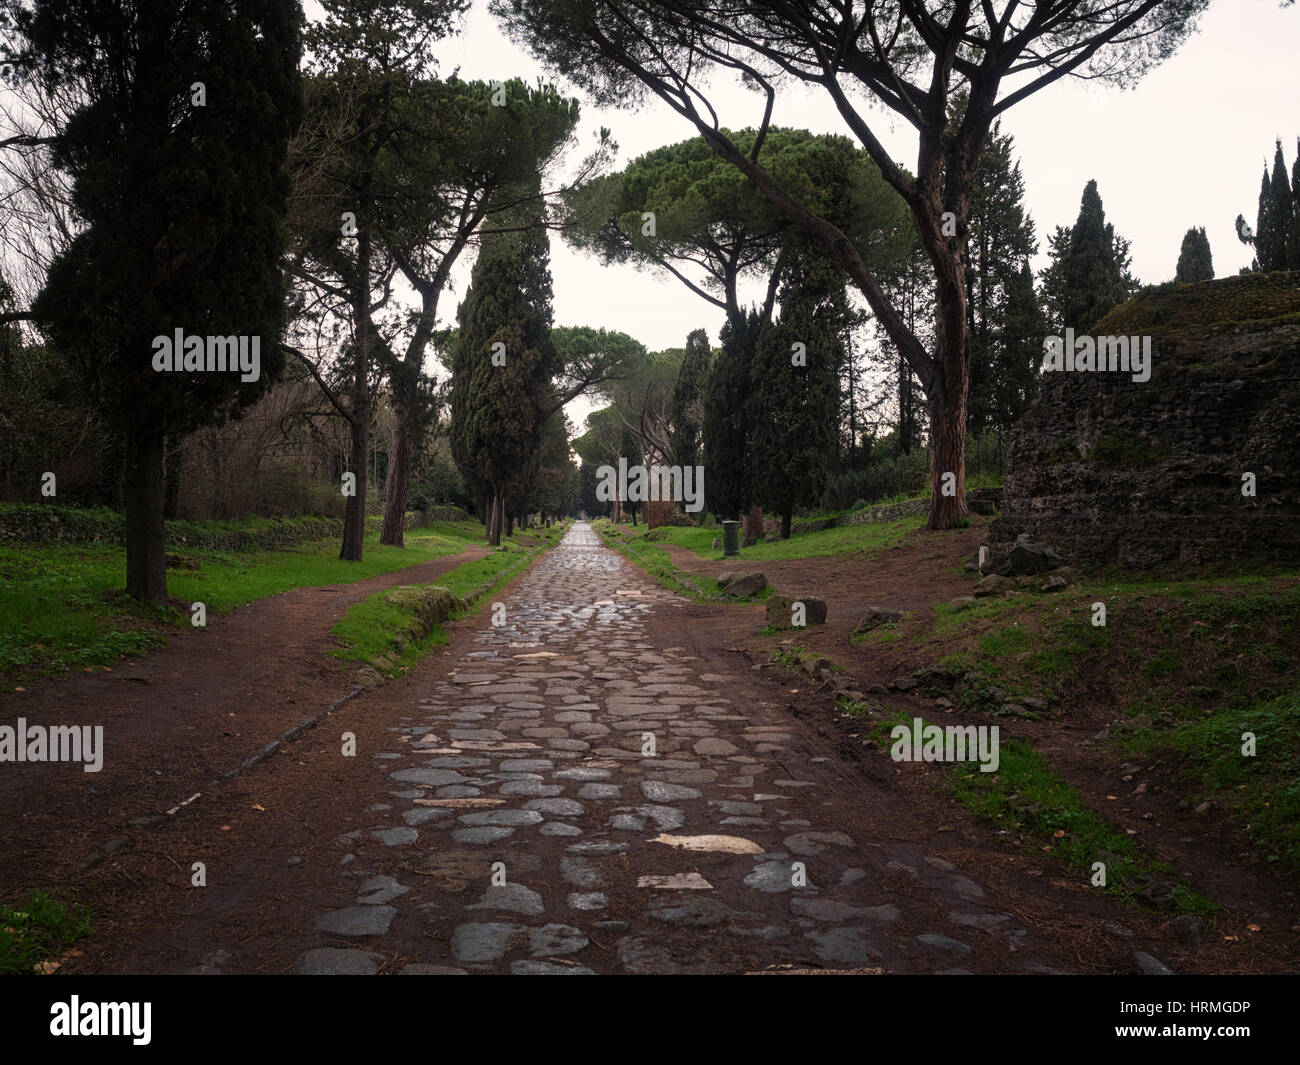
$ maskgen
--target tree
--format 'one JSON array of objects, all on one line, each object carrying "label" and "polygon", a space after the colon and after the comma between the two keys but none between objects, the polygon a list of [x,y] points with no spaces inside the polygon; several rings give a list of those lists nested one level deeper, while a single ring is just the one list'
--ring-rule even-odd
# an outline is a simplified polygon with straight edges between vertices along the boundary
[{"label": "tree", "polygon": [[993,426],[997,418],[998,396],[1007,392],[1007,383],[999,378],[1006,373],[1022,378],[1024,368],[1005,365],[1009,350],[1002,340],[1011,288],[1019,281],[1023,262],[1038,250],[1034,222],[1024,209],[1024,183],[1019,164],[1013,157],[1014,145],[1012,135],[1000,133],[1000,124],[994,124],[976,170],[970,209],[970,234],[966,249],[967,314],[970,337],[970,391],[967,426],[970,432],[977,434]]},{"label": "tree", "polygon": [[1027,257],[1008,285],[1001,325],[994,349],[990,379],[994,383],[989,402],[989,424],[998,433],[999,449],[1011,427],[1025,412],[1036,397],[1047,325],[1039,299],[1035,292],[1032,272]]},{"label": "tree", "polygon": [[[1067,75],[1128,84],[1170,56],[1188,35],[1209,0],[1117,0],[1108,4],[1024,3],[1014,0],[933,4],[910,0],[860,6],[823,0],[793,4],[783,0],[657,0],[594,0],[582,3],[547,0],[493,0],[493,9],[536,54],[607,104],[634,106],[651,93],[692,123],[717,153],[743,173],[770,203],[823,245],[849,275],[923,384],[929,402],[933,492],[929,523],[932,528],[951,528],[964,516],[964,452],[970,352],[963,262],[974,173],[989,126],[1007,109]],[[863,246],[811,207],[763,166],[759,150],[744,151],[726,131],[706,91],[713,75],[738,76],[763,96],[763,117],[754,143],[759,146],[768,129],[778,87],[797,80],[827,91],[848,126],[910,209],[936,277],[936,335],[933,351],[926,350],[888,298]],[[915,177],[895,163],[856,97],[864,92],[905,119],[919,135]],[[970,98],[961,121],[953,121],[949,102],[963,92]],[[940,490],[943,472],[955,473],[958,491],[950,497]],[[1004,78],[1013,86],[1000,96]]]},{"label": "tree", "polygon": [[720,333],[721,350],[713,360],[704,391],[702,436],[705,469],[709,475],[707,491],[710,510],[728,519],[737,519],[752,502],[752,484],[748,462],[748,420],[747,411],[754,351],[764,320],[758,310],[751,310],[739,316],[728,318]]},{"label": "tree", "polygon": [[1184,235],[1176,268],[1175,280],[1184,283],[1212,280],[1214,276],[1211,251],[1206,230],[1202,227],[1192,227]]},{"label": "tree", "polygon": [[1297,138],[1297,154],[1292,166],[1291,186],[1292,202],[1292,224],[1287,243],[1287,259],[1290,269],[1300,269],[1300,138]]},{"label": "tree", "polygon": [[[748,179],[714,152],[705,139],[695,138],[645,154],[619,172],[598,180],[569,198],[570,223],[564,232],[574,247],[597,254],[603,263],[624,262],[673,276],[700,297],[726,313],[736,337],[746,332],[738,287],[746,279],[762,280],[764,295],[757,309],[760,323],[770,321],[787,250],[801,234],[797,227],[755,189]],[[904,205],[884,181],[876,164],[847,138],[778,127],[764,131],[742,130],[728,136],[756,157],[788,187],[867,249],[871,263],[884,269],[905,253],[912,230]],[[746,456],[743,436],[734,441],[736,462],[710,469],[710,485],[722,491],[722,497],[737,494],[722,484],[721,477],[742,476]],[[736,376],[730,396],[736,428],[742,427],[748,375]],[[643,445],[666,458],[677,450],[669,434],[642,435]]]},{"label": "tree", "polygon": [[670,438],[672,446],[672,463],[683,467],[696,465],[699,457],[703,410],[703,392],[709,369],[711,354],[707,333],[702,329],[695,329],[688,335],[685,352],[672,395],[670,415]]},{"label": "tree", "polygon": [[499,545],[506,515],[506,497],[520,492],[523,467],[539,446],[547,417],[553,409],[549,385],[560,364],[550,337],[552,319],[549,243],[545,230],[536,224],[537,197],[517,196],[516,225],[485,236],[459,316],[459,334],[451,385],[451,441],[456,461],[469,480],[476,480],[490,492],[489,544]]},{"label": "tree", "polygon": [[[626,428],[621,436],[618,459],[625,460],[627,470],[644,465],[644,454],[642,453],[640,441],[635,433]],[[637,518],[644,501],[635,497],[628,489],[628,482],[621,482],[618,486],[618,497],[624,511],[631,515],[633,526],[637,525]],[[648,480],[643,479],[642,483],[648,485]],[[615,466],[619,465],[616,461]]]},{"label": "tree", "polygon": [[[23,50],[22,59],[49,84],[72,87],[81,102],[53,135],[53,163],[72,178],[72,211],[80,229],[52,264],[31,312],[51,343],[72,361],[92,401],[125,442],[127,593],[140,600],[166,601],[164,439],[236,416],[265,392],[284,364],[279,344],[285,309],[281,261],[286,242],[286,148],[299,114],[300,10],[291,0],[207,0],[142,4],[108,0],[41,0],[30,8],[13,4],[8,12]],[[233,371],[193,369],[219,344],[227,355],[224,337],[243,345],[244,365]],[[174,368],[159,368],[178,332],[185,338]]]},{"label": "tree", "polygon": [[626,429],[634,434],[639,442],[640,451],[654,462],[666,462],[672,452],[671,435],[671,407],[674,385],[679,375],[684,353],[683,349],[669,349],[661,352],[645,353],[635,360],[628,360],[625,373],[605,386],[602,393],[612,401],[607,410],[619,433]]},{"label": "tree", "polygon": [[[748,276],[766,281],[765,315],[769,316],[777,285],[781,253],[794,226],[755,190],[746,177],[719,157],[702,137],[653,150],[630,163],[624,170],[593,181],[567,197],[568,219],[564,236],[575,248],[597,255],[603,263],[625,263],[675,277],[699,297],[732,316],[742,313],[737,286]],[[874,257],[882,261],[905,250],[899,235],[909,232],[903,207],[867,155],[842,136],[816,135],[804,130],[774,127],[761,138],[751,129],[727,134],[747,152],[760,153],[765,165],[861,241],[875,243]]]},{"label": "tree", "polygon": [[[870,361],[891,385],[893,394],[893,447],[896,455],[907,455],[922,445],[927,422],[922,386],[915,371],[879,321],[872,320],[876,344]],[[881,275],[882,288],[898,308],[908,329],[927,347],[933,345],[934,291],[934,270],[919,240],[914,239],[909,253],[899,264]]]},{"label": "tree", "polygon": [[[398,449],[409,460],[409,416],[420,382],[398,372],[397,331],[376,318],[389,302],[396,266],[397,237],[426,232],[439,197],[414,194],[415,189],[439,189],[438,175],[427,172],[427,124],[431,124],[426,78],[434,65],[433,44],[453,30],[452,19],[466,8],[468,0],[322,0],[323,16],[309,28],[305,41],[312,58],[314,116],[295,155],[301,160],[294,178],[298,243],[290,266],[297,279],[312,289],[311,304],[342,327],[337,350],[348,370],[329,397],[350,428],[353,490],[346,495],[341,559],[359,561],[363,556],[373,395],[378,371],[389,371],[397,381],[394,392],[406,433]],[[407,354],[420,363],[434,323],[427,316],[417,321]],[[319,367],[312,365],[313,375],[325,386]]]},{"label": "tree", "polygon": [[1239,213],[1236,220],[1237,234],[1242,243],[1253,246],[1256,254],[1249,271],[1269,272],[1290,269],[1300,269],[1300,140],[1297,145],[1297,157],[1288,183],[1281,141],[1277,139],[1272,173],[1266,163],[1263,170],[1258,200],[1256,225],[1253,232]]},{"label": "tree", "polygon": [[761,328],[751,368],[751,391],[747,405],[752,493],[756,502],[781,514],[781,539],[789,539],[794,508],[815,502],[826,483],[828,466],[835,453],[840,370],[846,354],[844,339],[852,317],[845,292],[844,274],[816,250],[789,261],[780,295],[781,310],[778,322]]},{"label": "tree", "polygon": [[522,511],[524,516],[534,512],[538,513],[545,519],[566,514],[572,509],[578,492],[578,470],[570,458],[570,441],[572,427],[562,410],[556,410],[549,415],[544,426],[541,443],[536,454],[536,470],[526,491]]},{"label": "tree", "polygon": [[1085,333],[1108,312],[1131,295],[1138,286],[1130,272],[1129,242],[1115,233],[1113,225],[1105,220],[1104,210],[1095,180],[1090,180],[1084,190],[1079,215],[1073,227],[1058,227],[1048,241],[1052,263],[1043,273],[1043,287],[1053,326],[1059,329],[1072,328],[1078,333]]},{"label": "tree", "polygon": [[597,479],[596,466],[584,460],[580,465],[579,472],[576,509],[589,517],[607,514],[609,510],[609,503],[599,500],[597,496]]},{"label": "tree", "polygon": [[1254,247],[1256,253],[1250,268],[1251,273],[1265,270],[1261,260],[1262,248],[1272,244],[1267,238],[1261,242],[1260,234],[1268,231],[1268,214],[1271,186],[1268,168],[1265,163],[1257,207],[1257,221],[1255,230],[1251,231],[1240,213],[1236,220],[1236,229],[1239,238],[1243,243]]},{"label": "tree", "polygon": [[[394,261],[421,301],[403,357],[388,369],[396,423],[381,542],[401,545],[411,460],[428,417],[421,400],[425,349],[435,327],[440,297],[462,252],[485,232],[505,224],[496,215],[519,206],[501,191],[538,189],[534,224],[545,224],[540,188],[569,143],[578,118],[578,104],[547,84],[530,87],[516,78],[502,83],[462,82],[453,76],[445,82],[430,81],[417,85],[407,126],[414,131],[398,153],[406,175],[395,201],[415,206],[405,212],[406,223],[391,233]],[[613,146],[602,129],[597,149],[585,159],[573,183],[580,184],[602,167]]]},{"label": "tree", "polygon": [[1283,155],[1281,142],[1279,138],[1276,143],[1274,163],[1270,182],[1267,215],[1267,227],[1257,237],[1257,246],[1260,250],[1261,269],[1274,271],[1300,268],[1300,262],[1292,262],[1289,255],[1293,237],[1292,233],[1295,220],[1295,207]]},{"label": "tree", "polygon": [[627,334],[602,328],[595,329],[583,326],[552,328],[551,337],[557,354],[559,367],[554,384],[556,390],[551,402],[556,410],[581,395],[597,391],[607,391],[613,384],[630,378],[644,365],[647,355],[643,345]]}]

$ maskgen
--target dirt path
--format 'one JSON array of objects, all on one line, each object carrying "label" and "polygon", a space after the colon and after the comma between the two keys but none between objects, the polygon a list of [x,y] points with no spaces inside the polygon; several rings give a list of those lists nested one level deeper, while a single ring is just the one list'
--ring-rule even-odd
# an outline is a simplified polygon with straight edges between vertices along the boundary
[{"label": "dirt path", "polygon": [[[1176,764],[1145,764],[1116,755],[1112,748],[1099,740],[1122,714],[1105,696],[1107,677],[1071,692],[1056,714],[1036,721],[999,718],[1003,738],[1026,738],[1087,801],[1173,870],[1169,881],[1186,883],[1226,908],[1200,932],[1177,931],[1169,916],[1129,909],[1102,923],[1073,912],[1062,923],[1078,929],[1080,956],[1097,959],[1113,956],[1117,967],[1135,949],[1151,951],[1180,971],[1221,972],[1293,972],[1300,963],[1300,898],[1293,883],[1280,876],[1244,844],[1226,812],[1187,802]],[[799,631],[793,641],[841,666],[857,688],[891,707],[931,719],[951,713],[917,692],[885,691],[891,681],[935,663],[906,638],[895,643],[853,644],[852,631],[870,606],[881,606],[906,612],[921,611],[970,593],[973,579],[962,570],[986,538],[988,518],[973,516],[970,529],[935,534],[918,528],[897,546],[871,556],[859,553],[780,561],[706,560],[683,548],[663,544],[677,567],[709,580],[722,572],[759,569],[782,594],[819,596],[828,603],[827,624]],[[983,843],[969,855],[987,874],[1034,878],[1055,886],[1063,914],[1073,910],[1088,893],[1075,873],[1051,875],[1051,863],[1027,861],[981,824],[969,829]],[[758,663],[791,634],[757,636],[765,621],[762,605],[728,611],[730,643],[747,649]],[[897,774],[893,785],[910,804],[933,804],[936,781],[925,774]],[[817,718],[855,745],[852,724],[824,711]],[[942,720],[961,725],[987,723],[987,718],[956,713]],[[1135,945],[1145,935],[1149,945]]]},{"label": "dirt path", "polygon": [[348,668],[328,655],[337,644],[329,632],[351,605],[386,587],[429,581],[488,552],[478,547],[351,584],[292,590],[242,606],[228,614],[209,616],[207,627],[170,633],[168,646],[133,661],[32,686],[32,691],[0,695],[0,721],[103,726],[105,753],[103,770],[89,775],[78,765],[40,763],[6,764],[0,772],[0,885],[34,886],[75,875],[106,841],[126,837],[126,820],[170,808],[248,758],[257,749],[349,692]]},{"label": "dirt path", "polygon": [[[450,645],[402,679],[346,705],[323,727],[200,803],[114,863],[149,900],[148,917],[125,905],[123,922],[75,964],[90,971],[644,973],[872,969],[894,972],[1030,972],[1131,971],[1132,940],[1121,951],[1088,949],[1112,908],[1093,896],[1062,902],[1061,892],[1013,867],[988,869],[971,824],[942,800],[918,803],[894,781],[895,766],[869,759],[827,727],[824,695],[798,690],[730,648],[730,630],[754,619],[670,596],[581,526],[503,593],[505,625],[461,623]],[[204,862],[206,887],[190,886],[195,861]],[[343,755],[343,732],[356,735],[357,756]]]}]

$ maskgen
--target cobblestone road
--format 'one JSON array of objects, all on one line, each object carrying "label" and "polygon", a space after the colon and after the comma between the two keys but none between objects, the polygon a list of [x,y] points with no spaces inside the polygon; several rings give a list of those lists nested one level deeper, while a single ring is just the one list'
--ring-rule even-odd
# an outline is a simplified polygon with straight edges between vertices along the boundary
[{"label": "cobblestone road", "polygon": [[795,734],[801,726],[775,709],[731,701],[739,677],[714,671],[680,646],[656,646],[648,631],[653,612],[670,617],[684,605],[600,542],[581,522],[512,589],[499,627],[486,610],[472,650],[451,662],[449,679],[431,682],[424,699],[390,729],[392,748],[372,756],[391,786],[392,800],[365,811],[367,827],[340,838],[340,905],[317,919],[320,945],[298,957],[298,972],[371,972],[395,957],[402,973],[654,973],[877,968],[887,972],[960,972],[985,970],[1060,971],[1047,945],[991,903],[983,887],[947,861],[906,840],[864,838],[863,815],[842,783],[854,771]]}]

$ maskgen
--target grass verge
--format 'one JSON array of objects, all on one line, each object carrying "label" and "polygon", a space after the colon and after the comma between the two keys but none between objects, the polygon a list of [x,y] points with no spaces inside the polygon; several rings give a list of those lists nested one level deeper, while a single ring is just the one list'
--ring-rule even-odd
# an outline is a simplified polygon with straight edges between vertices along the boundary
[{"label": "grass verge", "polygon": [[81,906],[59,904],[43,892],[32,889],[24,899],[12,905],[0,905],[0,975],[54,973],[73,949],[73,944],[90,933],[92,916]]},{"label": "grass verge", "polygon": [[[1271,572],[1198,577],[1113,573],[1083,579],[1081,585],[1049,596],[1028,591],[1004,598],[941,606],[906,617],[899,630],[928,660],[968,678],[955,700],[965,710],[998,715],[1025,697],[1041,697],[1054,714],[1100,730],[1095,741],[1119,756],[1159,767],[1159,782],[1176,790],[1182,808],[1210,803],[1222,810],[1241,851],[1295,873],[1300,871],[1300,700],[1294,663],[1300,658],[1300,577],[1274,568]],[[1256,754],[1242,754],[1245,733],[1255,735]],[[1099,625],[1098,603],[1105,607],[1104,625]]]},{"label": "grass verge", "polygon": [[[1000,740],[998,771],[986,773],[968,763],[940,763],[946,790],[966,809],[993,824],[1028,857],[1050,855],[1083,876],[1092,888],[1130,905],[1153,907],[1170,912],[1212,916],[1221,908],[1216,902],[1173,880],[1174,874],[1169,865],[1157,861],[1127,834],[1094,811],[1028,742],[1016,739]],[[888,752],[896,741],[892,730],[905,725],[910,746],[914,714],[898,712],[871,720],[869,733],[873,744]],[[858,719],[865,719],[864,707],[843,704],[841,710]]]},{"label": "grass verge", "polygon": [[[352,606],[331,632],[342,644],[331,656],[362,666],[367,666],[388,677],[396,677],[413,667],[430,648],[446,643],[449,635],[439,623],[427,628],[419,623],[413,611],[389,601],[392,589],[385,589]],[[454,612],[451,617],[463,616],[478,601],[504,585],[562,537],[568,526],[564,523],[514,538],[503,538],[502,547],[484,557],[458,566],[425,587],[441,587],[470,605]]]},{"label": "grass verge", "polygon": [[[658,544],[645,540],[645,527],[631,528],[610,522],[606,519],[598,519],[590,523],[605,545],[621,553],[658,583],[677,594],[698,601],[724,601],[737,602],[758,600],[770,595],[770,590],[766,589],[757,595],[743,599],[722,596],[712,580],[700,579],[679,569],[667,553],[659,549]],[[667,527],[675,531],[698,531]]]},{"label": "grass verge", "polygon": [[[902,542],[906,536],[923,528],[925,517],[909,517],[893,521],[839,527],[792,536],[789,540],[757,543],[742,550],[740,555],[731,560],[738,563],[817,557],[861,551],[871,555],[877,554]],[[720,527],[663,526],[654,530],[655,543],[676,545],[686,548],[702,558],[722,560],[721,550],[712,548],[712,540],[722,537]],[[628,529],[623,541],[633,543],[645,540],[645,529]],[[613,527],[622,530],[624,526]]]},{"label": "grass verge", "polygon": [[[188,615],[175,605],[138,604],[121,593],[125,583],[125,550],[122,546],[89,544],[26,544],[0,547],[0,681],[13,686],[32,676],[52,676],[77,668],[89,671],[166,644],[166,629],[189,625]],[[462,551],[483,534],[476,522],[440,523],[406,533],[404,549],[378,544],[377,534],[367,538],[362,562],[339,561],[337,540],[313,542],[282,550],[254,552],[190,551],[185,557],[200,568],[168,570],[168,594],[183,603],[202,601],[211,615],[227,612],[240,605],[294,588],[354,582]]]},{"label": "grass verge", "polygon": [[1300,872],[1300,693],[1293,692],[1240,709],[1228,711],[1162,733],[1142,728],[1131,733],[1125,745],[1134,757],[1173,759],[1188,790],[1188,804],[1214,803],[1226,811],[1270,863],[1277,863],[1291,873]]}]

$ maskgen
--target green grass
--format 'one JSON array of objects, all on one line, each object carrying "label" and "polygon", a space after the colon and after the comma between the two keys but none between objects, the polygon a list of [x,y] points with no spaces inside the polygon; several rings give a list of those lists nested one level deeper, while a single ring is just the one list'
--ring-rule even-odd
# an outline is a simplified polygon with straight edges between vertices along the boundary
[{"label": "green grass", "polygon": [[[1027,742],[999,737],[999,762],[997,772],[986,773],[968,763],[943,764],[944,786],[966,809],[998,826],[1025,854],[1036,858],[1049,853],[1092,882],[1095,861],[1105,863],[1106,884],[1094,888],[1131,904],[1144,904],[1155,894],[1163,906],[1178,912],[1213,914],[1218,905],[1181,884],[1169,884],[1170,867],[1153,859],[1129,836],[1092,810],[1078,793]],[[900,723],[911,727],[914,714],[894,711],[873,722],[869,735],[878,748],[887,752],[893,745],[891,730]],[[840,709],[859,719],[866,719],[867,713],[845,702]]]},{"label": "green grass", "polygon": [[771,655],[772,661],[785,668],[794,671],[800,670],[802,657],[807,654],[806,650],[798,645],[792,644],[776,648]]},{"label": "green grass", "polygon": [[[1014,739],[1000,742],[1000,764],[997,773],[984,773],[958,764],[949,769],[949,790],[966,808],[998,825],[1029,854],[1050,853],[1092,881],[1096,861],[1105,863],[1106,885],[1094,888],[1130,903],[1143,901],[1139,893],[1151,883],[1167,883],[1170,867],[1152,859],[1133,839],[1093,811],[1029,744]],[[1216,904],[1183,885],[1172,885],[1163,904],[1178,912],[1210,914],[1218,909]]]},{"label": "green grass", "polygon": [[843,695],[838,695],[836,699],[836,706],[839,711],[855,721],[864,723],[870,720],[873,715],[875,709],[871,704],[852,700]]},{"label": "green grass", "polygon": [[[590,523],[606,546],[618,551],[643,570],[658,583],[679,595],[698,601],[715,601],[723,599],[713,580],[696,578],[675,566],[668,555],[655,544],[645,539],[645,527],[631,528],[612,523],[605,519],[598,519]],[[705,533],[711,535],[710,530],[660,526],[674,533]],[[752,599],[760,599],[770,595],[770,590],[766,590]]]},{"label": "green grass", "polygon": [[91,916],[83,907],[61,905],[42,892],[33,890],[22,900],[13,905],[0,905],[0,975],[34,974],[43,963],[53,963],[77,941],[90,933]]},{"label": "green grass", "polygon": [[[1178,580],[1167,576],[1113,574],[1084,580],[1082,587],[1051,595],[1026,594],[954,608],[944,605],[903,628],[907,636],[947,668],[983,675],[963,687],[957,701],[968,711],[998,715],[1004,702],[1037,695],[1069,716],[1083,693],[1097,727],[1114,721],[1108,743],[1120,755],[1178,767],[1171,785],[1192,806],[1212,799],[1242,844],[1291,872],[1300,871],[1300,697],[1296,692],[1295,663],[1300,657],[1300,582],[1293,573],[1272,572]],[[1256,733],[1259,753],[1253,758],[1241,756],[1242,732]],[[1107,625],[1092,625],[1092,603],[1106,603]],[[994,685],[1007,693],[1003,700],[992,696]]]},{"label": "green grass", "polygon": [[[73,668],[91,669],[165,644],[166,627],[189,625],[189,615],[177,609],[133,602],[120,593],[125,583],[125,550],[119,546],[87,544],[23,545],[0,547],[0,674],[13,684],[31,676],[53,676]],[[294,588],[353,582],[461,551],[483,535],[481,524],[443,523],[406,533],[404,549],[377,544],[377,534],[367,538],[362,562],[339,561],[337,540],[313,542],[282,550],[257,552],[186,551],[203,565],[201,570],[168,570],[168,595],[186,603],[202,601],[210,614],[222,614],[242,604]]]},{"label": "green grass", "polygon": [[1019,607],[1021,603],[1014,597],[998,598],[991,597],[957,607],[947,604],[937,604],[934,608],[936,619],[932,633],[935,637],[949,637],[962,633],[972,621],[996,618]]},{"label": "green grass", "polygon": [[[1265,860],[1278,863],[1292,873],[1300,872],[1300,693],[1294,692],[1238,710],[1226,711],[1163,733],[1145,729],[1133,733],[1127,744],[1131,755],[1174,758],[1182,765],[1181,775],[1190,788],[1192,802],[1209,800],[1228,810],[1235,820],[1245,825],[1248,837],[1264,851]],[[1255,756],[1242,755],[1244,732],[1255,736]]]},{"label": "green grass", "polygon": [[[1061,697],[1101,673],[1109,677],[1107,691],[1115,693],[1119,709],[1134,713],[1158,703],[1177,716],[1201,717],[1215,696],[1238,708],[1292,690],[1289,681],[1300,646],[1300,582],[1292,575],[1248,576],[1188,580],[1085,578],[1081,586],[1050,595],[1029,593],[978,601],[963,608],[942,604],[904,629],[918,648],[1026,691]],[[1092,603],[1104,602],[1107,612],[1106,626],[1092,625]]]},{"label": "green grass", "polygon": [[[385,589],[352,606],[331,631],[339,639],[341,646],[330,654],[341,660],[369,666],[390,677],[398,676],[414,666],[429,649],[447,642],[448,637],[442,626],[437,625],[417,639],[409,639],[413,618],[411,612],[388,601],[390,589]],[[538,544],[526,545],[506,536],[501,539],[505,551],[495,550],[482,558],[465,563],[444,574],[432,584],[446,589],[458,598],[476,601],[499,588],[528,566],[543,551],[558,542],[567,528],[567,524],[521,534],[540,540]]]},{"label": "green grass", "polygon": [[1225,329],[1247,322],[1267,322],[1271,324],[1300,316],[1300,272],[1239,275],[1196,284],[1149,287],[1114,309],[1091,329],[1094,336],[1156,334],[1158,344],[1161,338],[1202,335],[1206,330]]},{"label": "green grass", "polygon": [[[740,565],[750,562],[815,557],[861,551],[873,555],[901,543],[906,536],[924,526],[926,518],[918,516],[886,522],[840,527],[793,536],[787,541],[763,542],[742,549],[741,554],[727,561]],[[721,536],[721,529],[706,527],[684,527],[666,526],[654,531],[663,538],[658,542],[684,547],[704,559],[723,560],[721,550],[712,549],[712,540]],[[644,543],[644,528],[629,531],[620,537],[620,546]],[[656,544],[646,544],[653,549]]]}]

